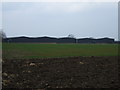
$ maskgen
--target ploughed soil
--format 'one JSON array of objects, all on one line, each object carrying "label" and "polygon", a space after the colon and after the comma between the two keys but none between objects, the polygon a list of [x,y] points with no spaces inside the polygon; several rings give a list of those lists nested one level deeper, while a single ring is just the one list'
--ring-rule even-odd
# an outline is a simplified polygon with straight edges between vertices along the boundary
[{"label": "ploughed soil", "polygon": [[2,87],[3,89],[8,88],[36,88],[40,89],[53,88],[119,88],[118,83],[119,85],[118,78],[118,57],[116,56],[108,56],[102,57],[92,56],[90,57],[76,57],[62,58],[58,58],[38,59],[4,59],[2,62]]}]

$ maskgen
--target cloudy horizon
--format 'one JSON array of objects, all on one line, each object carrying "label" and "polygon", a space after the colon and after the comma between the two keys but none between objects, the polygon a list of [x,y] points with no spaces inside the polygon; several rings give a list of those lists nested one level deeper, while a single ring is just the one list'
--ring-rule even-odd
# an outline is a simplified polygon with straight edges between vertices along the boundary
[{"label": "cloudy horizon", "polygon": [[4,2],[3,5],[3,30],[9,38],[10,37],[23,36],[36,37],[47,36],[60,38],[58,37],[64,37],[69,35],[70,34],[76,35],[74,36],[77,38],[87,38],[91,37],[96,38],[102,38],[106,37],[113,38],[116,40],[118,40],[118,4],[115,2],[106,2],[102,3],[90,2],[89,3],[85,2],[73,3],[63,2],[59,3],[49,2],[15,2],[7,3],[9,2]]}]

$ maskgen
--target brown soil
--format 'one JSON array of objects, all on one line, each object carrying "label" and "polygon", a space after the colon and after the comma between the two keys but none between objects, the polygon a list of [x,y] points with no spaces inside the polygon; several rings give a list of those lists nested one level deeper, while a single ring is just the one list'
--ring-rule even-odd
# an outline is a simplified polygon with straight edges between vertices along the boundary
[{"label": "brown soil", "polygon": [[23,60],[17,59],[19,60],[15,59],[10,60],[4,59],[2,63],[2,68],[3,66],[2,73],[2,84],[3,89],[8,88],[39,88],[43,89],[48,88],[119,88],[118,83],[118,57],[111,57],[113,56],[105,57],[96,57],[92,56],[90,57],[76,57],[62,58],[42,59],[28,59],[30,60],[22,59]]}]

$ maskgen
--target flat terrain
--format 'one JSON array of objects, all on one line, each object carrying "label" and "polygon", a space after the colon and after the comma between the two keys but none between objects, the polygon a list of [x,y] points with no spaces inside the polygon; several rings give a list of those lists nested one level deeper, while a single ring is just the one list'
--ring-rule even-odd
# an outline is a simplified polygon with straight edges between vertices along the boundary
[{"label": "flat terrain", "polygon": [[28,43],[24,44],[20,43],[17,44],[13,43],[3,43],[2,48],[2,54],[3,58],[2,63],[2,82],[3,88],[39,88],[43,89],[50,88],[118,88],[118,59],[118,44],[36,44],[32,44]]},{"label": "flat terrain", "polygon": [[45,58],[64,57],[81,56],[118,56],[118,44],[43,44],[27,43],[25,44],[21,43],[15,44],[17,43],[3,43],[2,48],[3,58],[12,59],[16,58],[16,59],[20,58],[21,59],[38,58]]},{"label": "flat terrain", "polygon": [[61,58],[41,59],[4,59],[3,64],[3,88],[42,88],[40,89],[49,88],[117,88],[119,87],[120,88],[118,85],[118,57],[113,56],[97,57],[99,56],[93,57],[79,57],[65,58]]}]

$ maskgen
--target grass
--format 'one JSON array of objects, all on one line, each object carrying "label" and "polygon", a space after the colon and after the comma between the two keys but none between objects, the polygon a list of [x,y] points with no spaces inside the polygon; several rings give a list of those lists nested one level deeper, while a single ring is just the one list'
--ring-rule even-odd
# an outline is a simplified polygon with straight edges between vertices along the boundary
[{"label": "grass", "polygon": [[26,58],[45,58],[60,57],[64,57],[81,56],[117,56],[118,54],[118,44],[43,44],[27,43],[3,43],[2,46],[3,56],[2,54],[3,58],[13,59],[11,58],[18,58],[22,59],[21,58],[25,59]]}]

